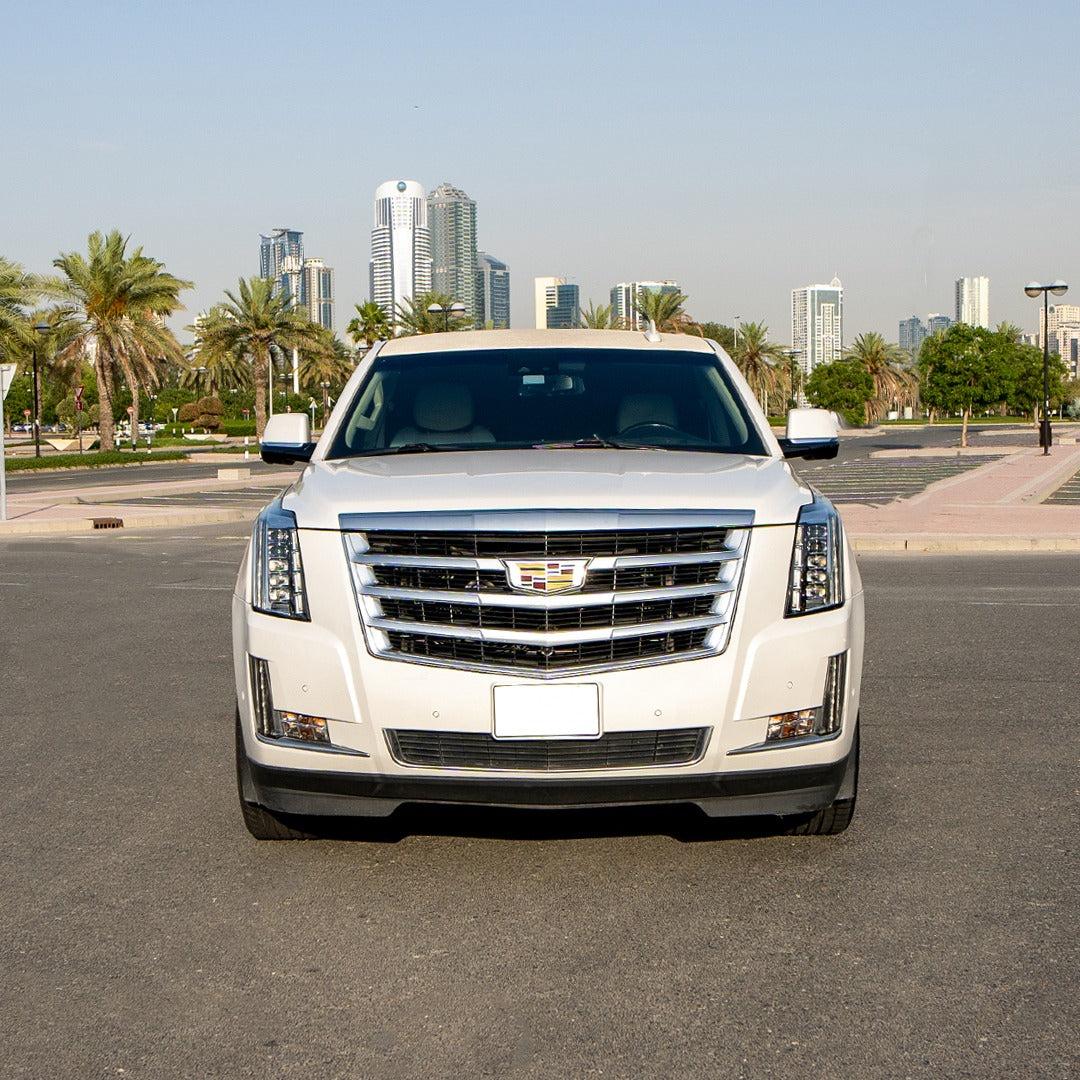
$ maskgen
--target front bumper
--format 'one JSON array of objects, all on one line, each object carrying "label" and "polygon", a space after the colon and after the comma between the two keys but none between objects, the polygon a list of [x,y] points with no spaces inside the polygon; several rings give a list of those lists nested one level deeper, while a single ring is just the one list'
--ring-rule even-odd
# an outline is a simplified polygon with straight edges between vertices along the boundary
[{"label": "front bumper", "polygon": [[298,815],[385,817],[405,803],[477,805],[522,808],[594,808],[649,804],[693,803],[710,816],[788,815],[817,812],[854,789],[855,760],[851,752],[846,758],[828,764],[761,771],[641,779],[493,780],[400,777],[272,768],[244,758],[239,762],[241,789],[244,799],[277,812]]}]

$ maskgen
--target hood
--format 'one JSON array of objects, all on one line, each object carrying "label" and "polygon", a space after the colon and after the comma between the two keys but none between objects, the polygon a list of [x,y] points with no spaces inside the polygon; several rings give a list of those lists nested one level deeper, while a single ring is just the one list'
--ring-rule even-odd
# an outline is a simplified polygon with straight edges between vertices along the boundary
[{"label": "hood", "polygon": [[796,479],[784,459],[652,450],[541,450],[417,453],[313,462],[284,495],[283,506],[296,514],[299,527],[337,530],[341,514],[513,510],[723,510],[752,511],[755,525],[794,524],[800,507],[812,500],[811,490]]}]

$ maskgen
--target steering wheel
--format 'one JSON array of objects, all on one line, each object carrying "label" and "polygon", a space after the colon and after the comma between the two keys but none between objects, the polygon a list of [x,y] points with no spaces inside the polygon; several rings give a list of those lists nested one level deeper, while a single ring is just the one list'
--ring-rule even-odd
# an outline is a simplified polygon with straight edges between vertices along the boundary
[{"label": "steering wheel", "polygon": [[639,435],[660,434],[669,434],[681,435],[680,430],[673,425],[659,421],[643,421],[634,424],[618,433],[619,437],[627,436],[632,437]]}]

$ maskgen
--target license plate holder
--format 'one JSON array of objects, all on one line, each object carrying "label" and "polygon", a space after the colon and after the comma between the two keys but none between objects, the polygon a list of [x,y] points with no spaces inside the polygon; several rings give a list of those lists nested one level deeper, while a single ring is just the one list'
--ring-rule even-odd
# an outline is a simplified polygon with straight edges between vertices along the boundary
[{"label": "license plate holder", "polygon": [[576,739],[599,738],[601,734],[599,699],[599,686],[595,684],[559,684],[538,686],[522,685],[494,686],[493,691],[493,734],[496,739]]}]

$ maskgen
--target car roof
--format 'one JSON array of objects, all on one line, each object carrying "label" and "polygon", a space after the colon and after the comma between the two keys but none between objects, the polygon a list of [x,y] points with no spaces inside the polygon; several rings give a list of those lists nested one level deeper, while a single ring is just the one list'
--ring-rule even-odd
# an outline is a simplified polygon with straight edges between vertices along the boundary
[{"label": "car roof", "polygon": [[581,349],[614,349],[650,351],[674,351],[716,354],[713,345],[703,338],[688,334],[662,334],[657,342],[648,340],[643,332],[581,329],[561,330],[508,330],[458,331],[408,336],[390,340],[380,345],[380,355],[391,356],[456,351],[534,348]]}]

